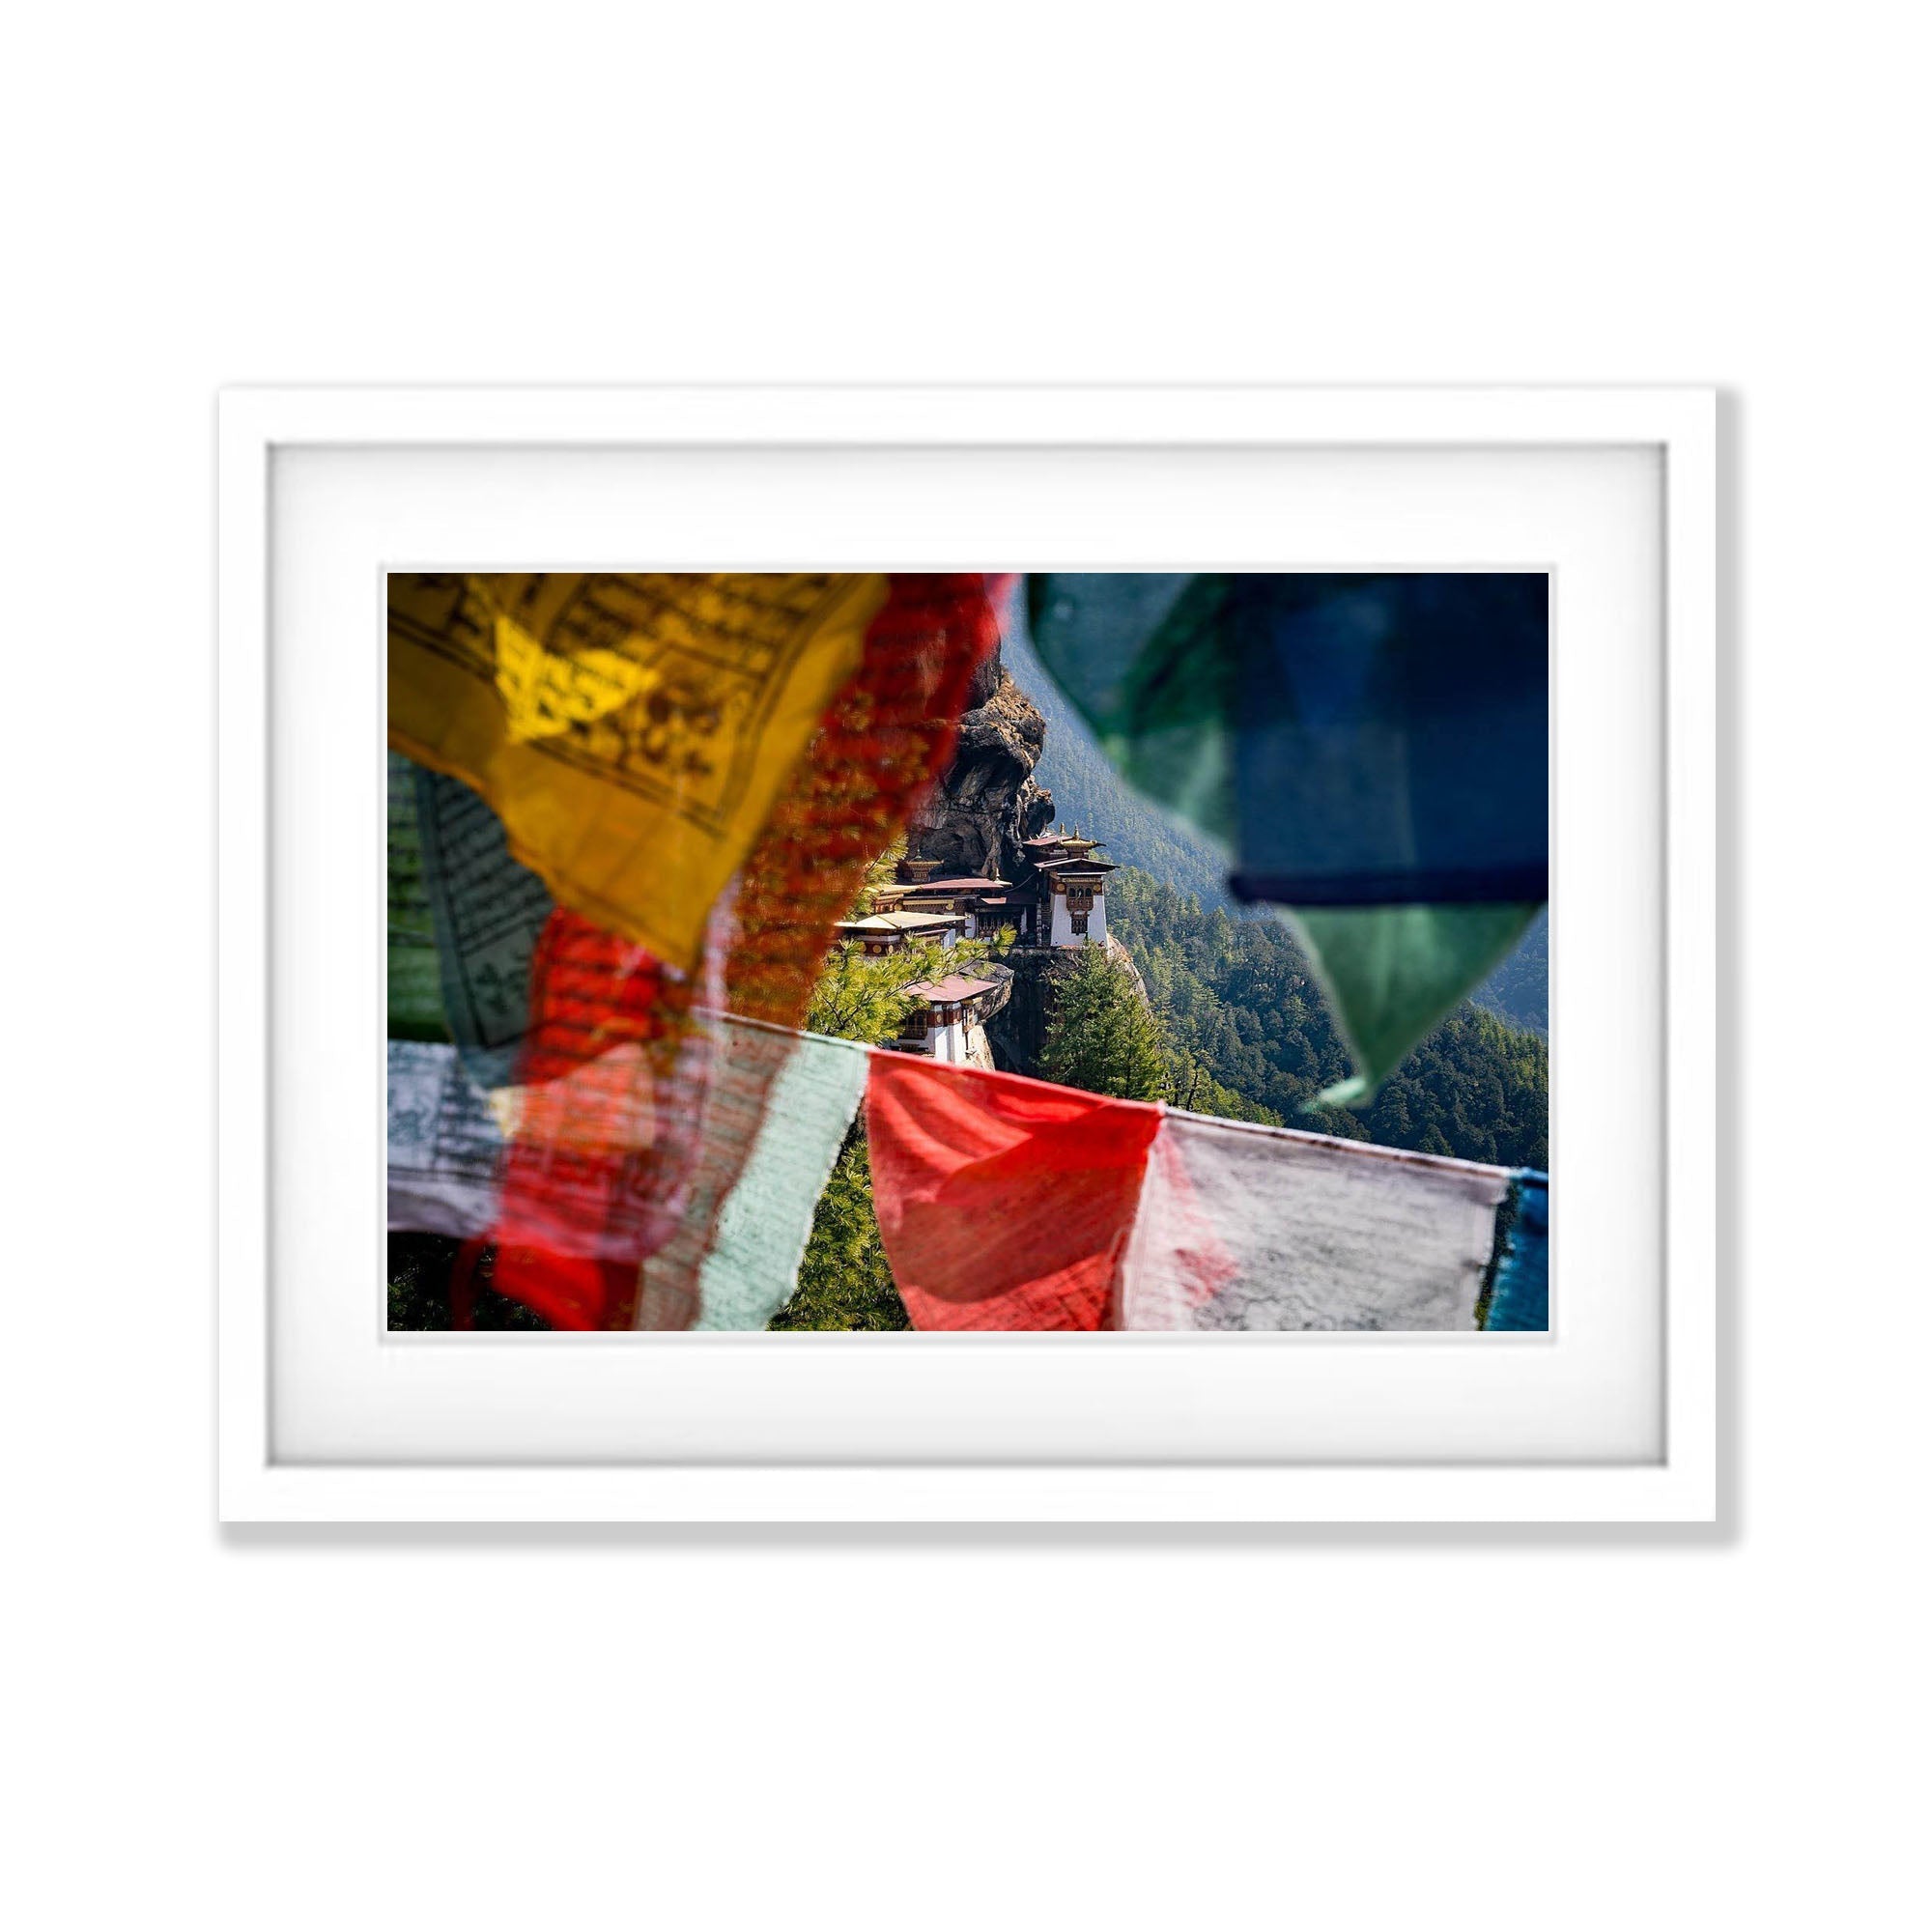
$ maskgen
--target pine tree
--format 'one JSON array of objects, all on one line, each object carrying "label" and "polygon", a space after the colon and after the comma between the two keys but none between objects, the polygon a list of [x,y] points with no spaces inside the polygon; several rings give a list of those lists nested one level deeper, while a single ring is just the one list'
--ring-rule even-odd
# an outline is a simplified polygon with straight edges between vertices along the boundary
[{"label": "pine tree", "polygon": [[881,956],[868,956],[860,944],[842,943],[834,948],[812,991],[805,1022],[806,1030],[876,1045],[895,1039],[915,998],[906,989],[917,982],[937,980],[955,973],[967,973],[988,957],[993,947],[986,941],[957,940],[949,948],[937,943],[917,943]]},{"label": "pine tree", "polygon": [[772,1329],[896,1330],[910,1325],[883,1250],[874,1213],[867,1149],[861,1127],[853,1126],[816,1208],[811,1233],[800,1266],[796,1293],[767,1324]]},{"label": "pine tree", "polygon": [[1166,1081],[1158,1023],[1126,971],[1102,945],[1087,945],[1078,952],[1071,972],[1055,980],[1052,1016],[1043,1045],[1039,1070],[1046,1079],[1110,1096],[1148,1100],[1161,1097]]}]

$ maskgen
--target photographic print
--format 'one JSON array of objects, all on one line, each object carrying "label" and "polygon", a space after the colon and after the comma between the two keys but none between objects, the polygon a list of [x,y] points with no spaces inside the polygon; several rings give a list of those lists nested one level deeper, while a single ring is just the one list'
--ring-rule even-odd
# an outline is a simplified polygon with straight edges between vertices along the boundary
[{"label": "photographic print", "polygon": [[391,1330],[1479,1332],[1548,1328],[1548,578],[1540,572],[392,575],[388,582],[388,1320]]}]

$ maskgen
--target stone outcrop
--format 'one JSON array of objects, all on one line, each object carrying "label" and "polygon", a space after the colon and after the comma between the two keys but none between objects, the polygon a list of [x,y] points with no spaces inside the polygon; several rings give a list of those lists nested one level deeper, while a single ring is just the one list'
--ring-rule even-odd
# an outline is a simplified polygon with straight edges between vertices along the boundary
[{"label": "stone outcrop", "polygon": [[[984,1028],[997,1068],[1037,1076],[1048,1024],[1052,1017],[1056,985],[1073,971],[1078,954],[1064,949],[1019,948],[1003,956],[1013,972],[1008,994],[997,1012],[989,1017]],[[1143,1003],[1149,1001],[1145,982],[1127,949],[1110,934],[1103,944],[1110,956],[1125,970]]]},{"label": "stone outcrop", "polygon": [[1043,949],[1016,949],[1006,956],[1013,971],[1009,995],[999,1013],[988,1020],[985,1030],[997,1069],[1036,1075],[1050,1012],[1053,953]]},{"label": "stone outcrop", "polygon": [[996,656],[979,672],[971,695],[975,702],[962,719],[956,752],[947,775],[908,828],[907,857],[936,860],[941,875],[996,875],[1019,884],[1031,873],[1021,844],[1052,822],[1053,799],[1031,777],[1044,745],[1046,724]]}]

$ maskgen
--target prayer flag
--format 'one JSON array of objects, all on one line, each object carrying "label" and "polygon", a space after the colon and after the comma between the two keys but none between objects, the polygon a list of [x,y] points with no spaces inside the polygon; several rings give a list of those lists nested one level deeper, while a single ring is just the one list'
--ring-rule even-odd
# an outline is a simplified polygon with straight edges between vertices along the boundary
[{"label": "prayer flag", "polygon": [[[1138,1331],[1469,1330],[1492,1273],[1486,1328],[1548,1330],[1548,1177],[1173,1111],[706,1013],[713,1070],[675,1230],[639,1264],[612,1255],[498,1244],[497,1281],[561,1327],[611,1325],[622,1313],[646,1329],[760,1330],[792,1294],[819,1196],[865,1093],[877,1220],[895,1280],[916,1328],[987,1330],[1125,1328]],[[482,1095],[452,1044],[389,1042],[389,1225],[469,1238],[501,1232],[505,1148],[497,1119],[528,1108],[529,1091]],[[627,1040],[610,1052],[620,1090],[632,1093],[639,1043]],[[606,1095],[595,1062],[551,1085],[589,1081],[594,1105]],[[1498,1206],[1507,1200],[1508,1241],[1497,1251]]]},{"label": "prayer flag", "polygon": [[1548,1330],[1548,1176],[1526,1169],[1512,1179],[1513,1216],[1484,1325],[1488,1330],[1543,1331]]},{"label": "prayer flag", "polygon": [[1231,883],[1241,896],[1303,907],[1536,903],[1548,898],[1548,579],[1543,572],[1371,575],[1262,574],[1233,579],[1227,611],[1236,666],[1235,787],[1239,818],[1239,866]]},{"label": "prayer flag", "polygon": [[1119,1264],[1130,1235],[1150,1146],[1160,1124],[1161,1109],[1146,1103],[1101,1097],[1047,1083],[887,1052],[873,1054],[866,1108],[875,1211],[887,1259],[914,1325],[923,1329],[1098,1329],[1113,1320]]},{"label": "prayer flag", "polygon": [[1541,908],[1533,904],[1305,908],[1277,914],[1293,928],[1328,999],[1329,1009],[1359,1073],[1321,1092],[1315,1104],[1347,1107],[1365,1102],[1431,1031],[1510,953]]},{"label": "prayer flag", "polygon": [[679,1224],[665,1242],[645,1256],[637,1271],[635,1326],[655,1331],[682,1331],[695,1325],[703,1309],[703,1274],[724,1208],[752,1158],[767,1117],[773,1088],[798,1045],[798,1037],[775,1028],[725,1021],[719,1027],[710,1081],[701,1110],[698,1147]]},{"label": "prayer flag", "polygon": [[453,1044],[394,1040],[387,1043],[387,1220],[389,1228],[468,1237],[486,1233],[496,1218],[503,1140],[484,1095],[469,1078]]},{"label": "prayer flag", "polygon": [[387,1030],[391,1039],[446,1040],[448,1032],[440,996],[437,938],[424,880],[414,781],[415,767],[393,751],[387,756]]},{"label": "prayer flag", "polygon": [[876,575],[691,575],[554,574],[526,576],[392,576],[389,582],[389,731],[395,749],[472,785],[496,806],[516,857],[541,875],[558,901],[684,971],[695,967],[711,906],[756,838],[783,783],[832,698],[859,665],[866,630],[886,600],[886,580]]},{"label": "prayer flag", "polygon": [[1548,577],[1539,573],[1212,575],[1037,576],[1029,586],[1033,638],[1042,663],[1093,726],[1108,756],[1135,787],[1218,842],[1233,860],[1232,889],[1290,908],[1355,1061],[1359,1078],[1321,1097],[1344,1105],[1366,1096],[1512,947],[1548,895]]},{"label": "prayer flag", "polygon": [[[636,1298],[638,1327],[761,1330],[793,1293],[816,1206],[866,1088],[868,1053],[854,1043],[711,1015],[696,1023],[716,1033],[716,1070],[702,1108],[701,1144],[680,1224],[671,1238],[634,1270],[598,1258],[554,1252],[499,1258],[499,1270],[524,1298],[565,1327]],[[388,1047],[388,1217],[390,1228],[473,1238],[501,1228],[503,1142],[496,1108],[469,1076],[457,1048],[449,1044],[392,1041]],[[619,1082],[630,1082],[637,1047],[627,1043],[612,1051]],[[514,1090],[497,1097],[512,1118],[526,1107],[529,1095]],[[561,1084],[590,1080],[601,1098],[602,1077],[579,1066]],[[612,1290],[611,1279],[627,1270],[639,1274],[638,1290]]]},{"label": "prayer flag", "polygon": [[1297,906],[1536,902],[1548,897],[1548,577],[1539,573],[1377,574],[1256,573],[1231,576],[1047,575],[1031,581],[1032,636],[1038,654],[1129,781],[1227,846],[1237,862],[1232,884],[1241,895]]},{"label": "prayer flag", "polygon": [[502,1166],[496,1286],[563,1327],[632,1326],[639,1262],[677,1231],[694,1162],[712,1037],[691,1020],[696,982],[669,970],[648,952],[558,906],[546,923],[532,961],[528,1030],[520,1058],[515,1118]]},{"label": "prayer flag", "polygon": [[[724,1203],[699,1273],[699,1330],[761,1330],[794,1292],[816,1207],[867,1084],[867,1051],[854,1042],[803,1035],[779,1072],[749,1162]],[[731,1034],[753,1031],[741,1021],[725,1023]]]},{"label": "prayer flag", "polygon": [[516,1058],[528,1026],[531,960],[554,904],[541,879],[512,858],[502,824],[488,803],[467,783],[412,765],[423,885],[435,936],[444,1023],[477,1084],[487,1089],[508,1085],[516,1074]]},{"label": "prayer flag", "polygon": [[1495,1244],[1496,1210],[1510,1184],[1509,1171],[1323,1136],[1169,1112],[1157,1139],[1122,1274],[1121,1325],[1132,1329],[1286,1330],[1469,1330]]}]

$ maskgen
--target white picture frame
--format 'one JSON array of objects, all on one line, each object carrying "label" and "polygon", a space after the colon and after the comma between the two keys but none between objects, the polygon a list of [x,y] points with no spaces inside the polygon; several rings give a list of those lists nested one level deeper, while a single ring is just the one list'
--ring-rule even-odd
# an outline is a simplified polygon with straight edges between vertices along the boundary
[{"label": "white picture frame", "polygon": [[[1716,1169],[1716,396],[1707,389],[929,388],[233,389],[219,405],[219,1512],[224,1521],[854,1521],[1713,1522],[1719,1508]],[[1559,1309],[1568,1204],[1610,1231],[1631,1203],[1623,1288],[1639,1340],[1500,1337],[1276,1338],[383,1338],[355,1279],[361,1218],[380,1215],[358,1039],[380,1059],[380,986],[361,986],[358,947],[322,961],[362,903],[354,868],[378,851],[349,825],[329,850],[302,842],[323,792],[376,807],[381,747],[358,742],[381,698],[381,603],[371,560],[406,566],[1109,567],[1289,563],[1239,505],[1291,487],[1357,520],[1326,540],[1320,562],[1361,562],[1379,490],[1395,503],[1381,564],[1474,567],[1543,560],[1476,533],[1565,495],[1579,547],[1605,519],[1656,599],[1556,671],[1556,983],[1584,989],[1604,948],[1564,960],[1565,894],[1584,925],[1600,884],[1658,912],[1615,980],[1657,1032],[1655,1075],[1624,1080],[1607,1001],[1559,1003],[1553,1089],[1579,1066],[1566,1148],[1601,1147],[1586,1168],[1552,1155]],[[1564,679],[1605,677],[1605,695],[1577,728],[1576,759],[1613,715],[1656,736],[1616,806],[1565,790]],[[1069,515],[1082,478],[1097,508],[1031,555],[1023,516]],[[384,509],[354,481],[385,467],[428,480]],[[1605,840],[1594,878],[1564,873],[1565,827]],[[1407,1391],[1378,1436],[1358,1418],[1378,1385]],[[944,553],[934,530],[958,526],[974,554]],[[790,1435],[772,1419],[809,1379]],[[1238,1455],[1211,1427],[1252,1422]],[[902,1400],[882,1398],[886,1339]],[[1245,532],[1210,556],[1204,528]],[[637,505],[663,512],[640,542]],[[1023,1453],[992,1454],[997,1424]],[[1594,1350],[1616,1373],[1582,1375]],[[669,1432],[644,1441],[644,1408]]]}]

